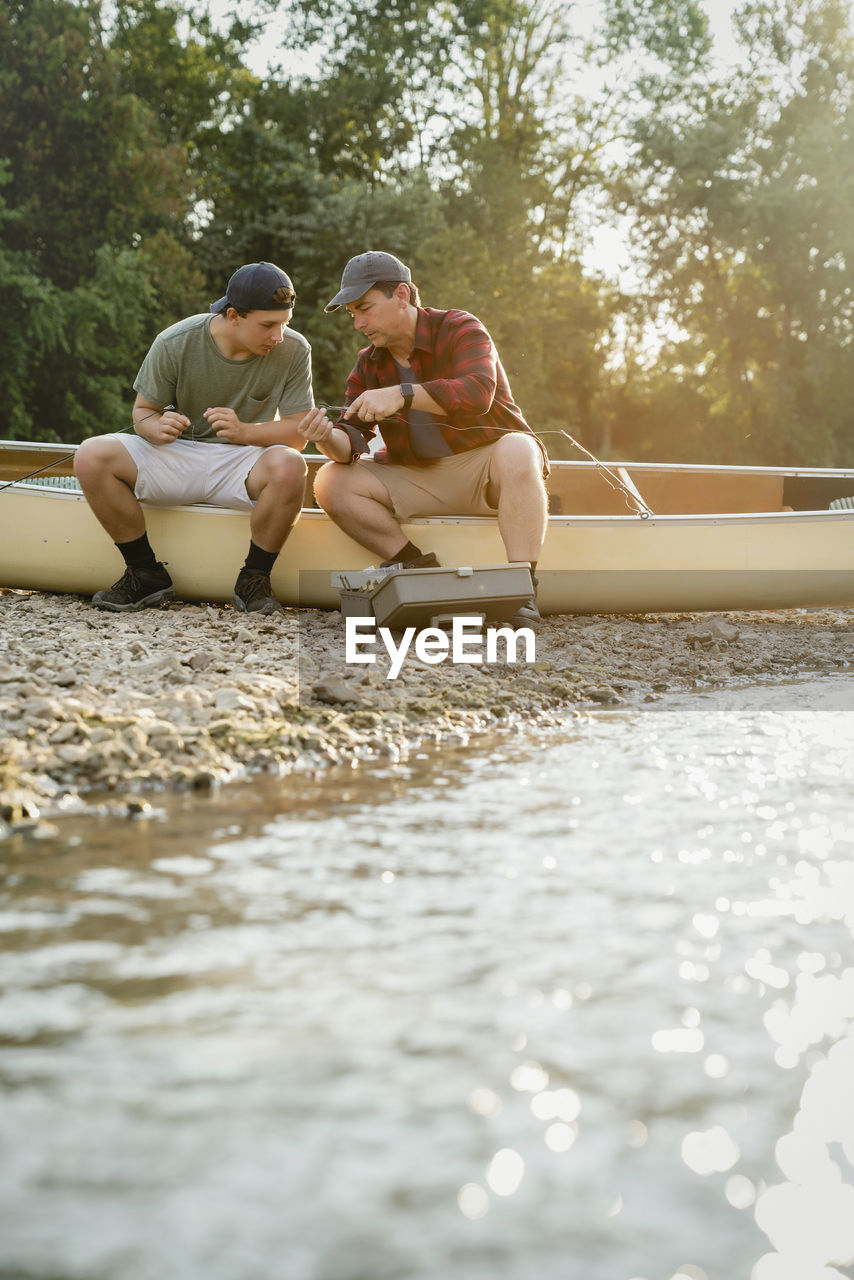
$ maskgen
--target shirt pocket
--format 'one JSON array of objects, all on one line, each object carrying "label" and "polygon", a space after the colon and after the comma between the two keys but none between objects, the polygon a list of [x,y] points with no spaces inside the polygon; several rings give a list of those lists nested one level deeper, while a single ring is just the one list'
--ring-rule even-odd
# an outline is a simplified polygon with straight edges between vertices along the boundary
[{"label": "shirt pocket", "polygon": [[278,389],[274,388],[266,393],[248,392],[245,399],[250,422],[259,422],[274,418],[278,408]]}]

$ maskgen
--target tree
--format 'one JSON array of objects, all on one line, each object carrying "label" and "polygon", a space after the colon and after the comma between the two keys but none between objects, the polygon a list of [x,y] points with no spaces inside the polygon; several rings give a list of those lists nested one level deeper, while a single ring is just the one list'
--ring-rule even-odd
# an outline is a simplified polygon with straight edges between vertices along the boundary
[{"label": "tree", "polygon": [[673,436],[672,447],[701,460],[828,464],[846,460],[853,440],[845,399],[854,389],[850,363],[854,256],[849,212],[854,185],[852,46],[847,7],[834,0],[794,0],[782,7],[760,0],[743,9],[738,25],[748,56],[744,67],[725,77],[715,76],[701,57],[692,62],[691,81],[678,92],[667,74],[645,78],[645,108],[636,115],[632,152],[617,199],[634,215],[634,242],[646,268],[645,287],[659,331],[673,335],[658,352],[671,377],[699,389],[706,429]]},{"label": "tree", "polygon": [[126,423],[131,380],[153,331],[175,317],[174,304],[200,288],[184,230],[185,151],[178,144],[160,142],[147,106],[123,85],[121,64],[105,41],[99,4],[52,0],[14,0],[0,17],[0,127],[5,145],[6,184],[0,230],[0,266],[5,284],[0,339],[8,359],[6,376],[14,385],[0,407],[0,431],[5,435],[71,439]]},{"label": "tree", "polygon": [[4,242],[17,232],[20,215],[8,207],[3,192],[10,180],[8,162],[0,162],[0,287],[4,301],[0,323],[0,339],[3,349],[3,359],[0,363],[0,402],[4,435],[15,440],[32,434],[33,408],[38,402],[39,381],[45,355],[57,350],[63,341],[65,314],[58,292],[35,271],[27,254],[19,249],[8,249]]},{"label": "tree", "polygon": [[337,0],[298,0],[293,9],[298,21],[287,31],[287,39],[315,52],[319,69],[310,84],[309,116],[312,150],[322,172],[371,184],[429,165],[443,141],[435,126],[442,113],[450,109],[446,88],[451,29],[443,6],[431,0],[357,0],[350,4]]},{"label": "tree", "polygon": [[18,216],[7,228],[7,246],[29,254],[38,270],[60,288],[72,287],[91,270],[97,249],[104,243],[129,243],[171,221],[180,224],[183,159],[181,152],[151,144],[150,117],[141,101],[123,87],[117,61],[103,42],[98,3],[73,4],[66,0],[15,0],[0,20],[0,132],[13,180],[10,190]]},{"label": "tree", "polygon": [[228,126],[228,122],[240,114],[244,97],[252,92],[258,81],[243,62],[247,42],[256,32],[256,26],[232,16],[225,31],[219,29],[206,11],[197,12],[178,0],[113,0],[114,11],[107,35],[110,51],[120,70],[122,89],[146,105],[150,120],[163,144],[173,143],[191,152],[200,129]]}]

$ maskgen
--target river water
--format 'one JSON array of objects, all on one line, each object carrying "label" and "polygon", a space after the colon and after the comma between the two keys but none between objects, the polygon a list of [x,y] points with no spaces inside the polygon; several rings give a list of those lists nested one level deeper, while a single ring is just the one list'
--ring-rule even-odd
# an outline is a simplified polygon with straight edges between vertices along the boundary
[{"label": "river water", "polygon": [[796,684],[682,695],[538,736],[502,736],[432,752],[386,769],[229,787],[207,799],[174,799],[138,819],[63,817],[51,839],[6,841],[2,901],[0,1276],[7,1280],[765,1280],[822,1280],[854,1274],[854,818],[854,679],[832,677]]}]

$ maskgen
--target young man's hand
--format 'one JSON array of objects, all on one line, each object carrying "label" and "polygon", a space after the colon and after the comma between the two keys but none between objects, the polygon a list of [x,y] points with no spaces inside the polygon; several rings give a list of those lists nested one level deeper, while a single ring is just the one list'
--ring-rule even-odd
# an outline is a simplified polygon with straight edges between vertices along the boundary
[{"label": "young man's hand", "polygon": [[147,413],[135,422],[136,433],[151,444],[158,445],[174,442],[191,424],[189,418],[173,409],[167,409],[158,414],[157,411]]},{"label": "young man's hand", "polygon": [[331,443],[333,436],[334,427],[325,410],[321,408],[314,408],[300,421],[298,429],[300,433],[307,441],[312,441],[318,445]]},{"label": "young man's hand", "polygon": [[233,443],[245,443],[247,425],[240,421],[233,409],[224,407],[212,407],[205,410],[204,417],[214,429],[217,437],[227,440]]},{"label": "young man's hand", "polygon": [[333,425],[324,409],[314,408],[308,412],[300,422],[298,428],[299,434],[307,441],[312,441],[322,453],[334,461],[349,462],[352,450],[347,434]]}]

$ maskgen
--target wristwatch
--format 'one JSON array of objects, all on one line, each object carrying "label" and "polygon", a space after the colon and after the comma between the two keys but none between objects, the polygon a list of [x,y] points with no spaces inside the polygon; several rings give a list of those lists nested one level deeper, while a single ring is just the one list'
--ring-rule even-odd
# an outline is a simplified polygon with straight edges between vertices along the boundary
[{"label": "wristwatch", "polygon": [[411,384],[405,383],[407,384],[400,384],[400,391],[403,397],[404,403],[404,410],[408,411],[412,404],[414,396],[414,386]]}]

